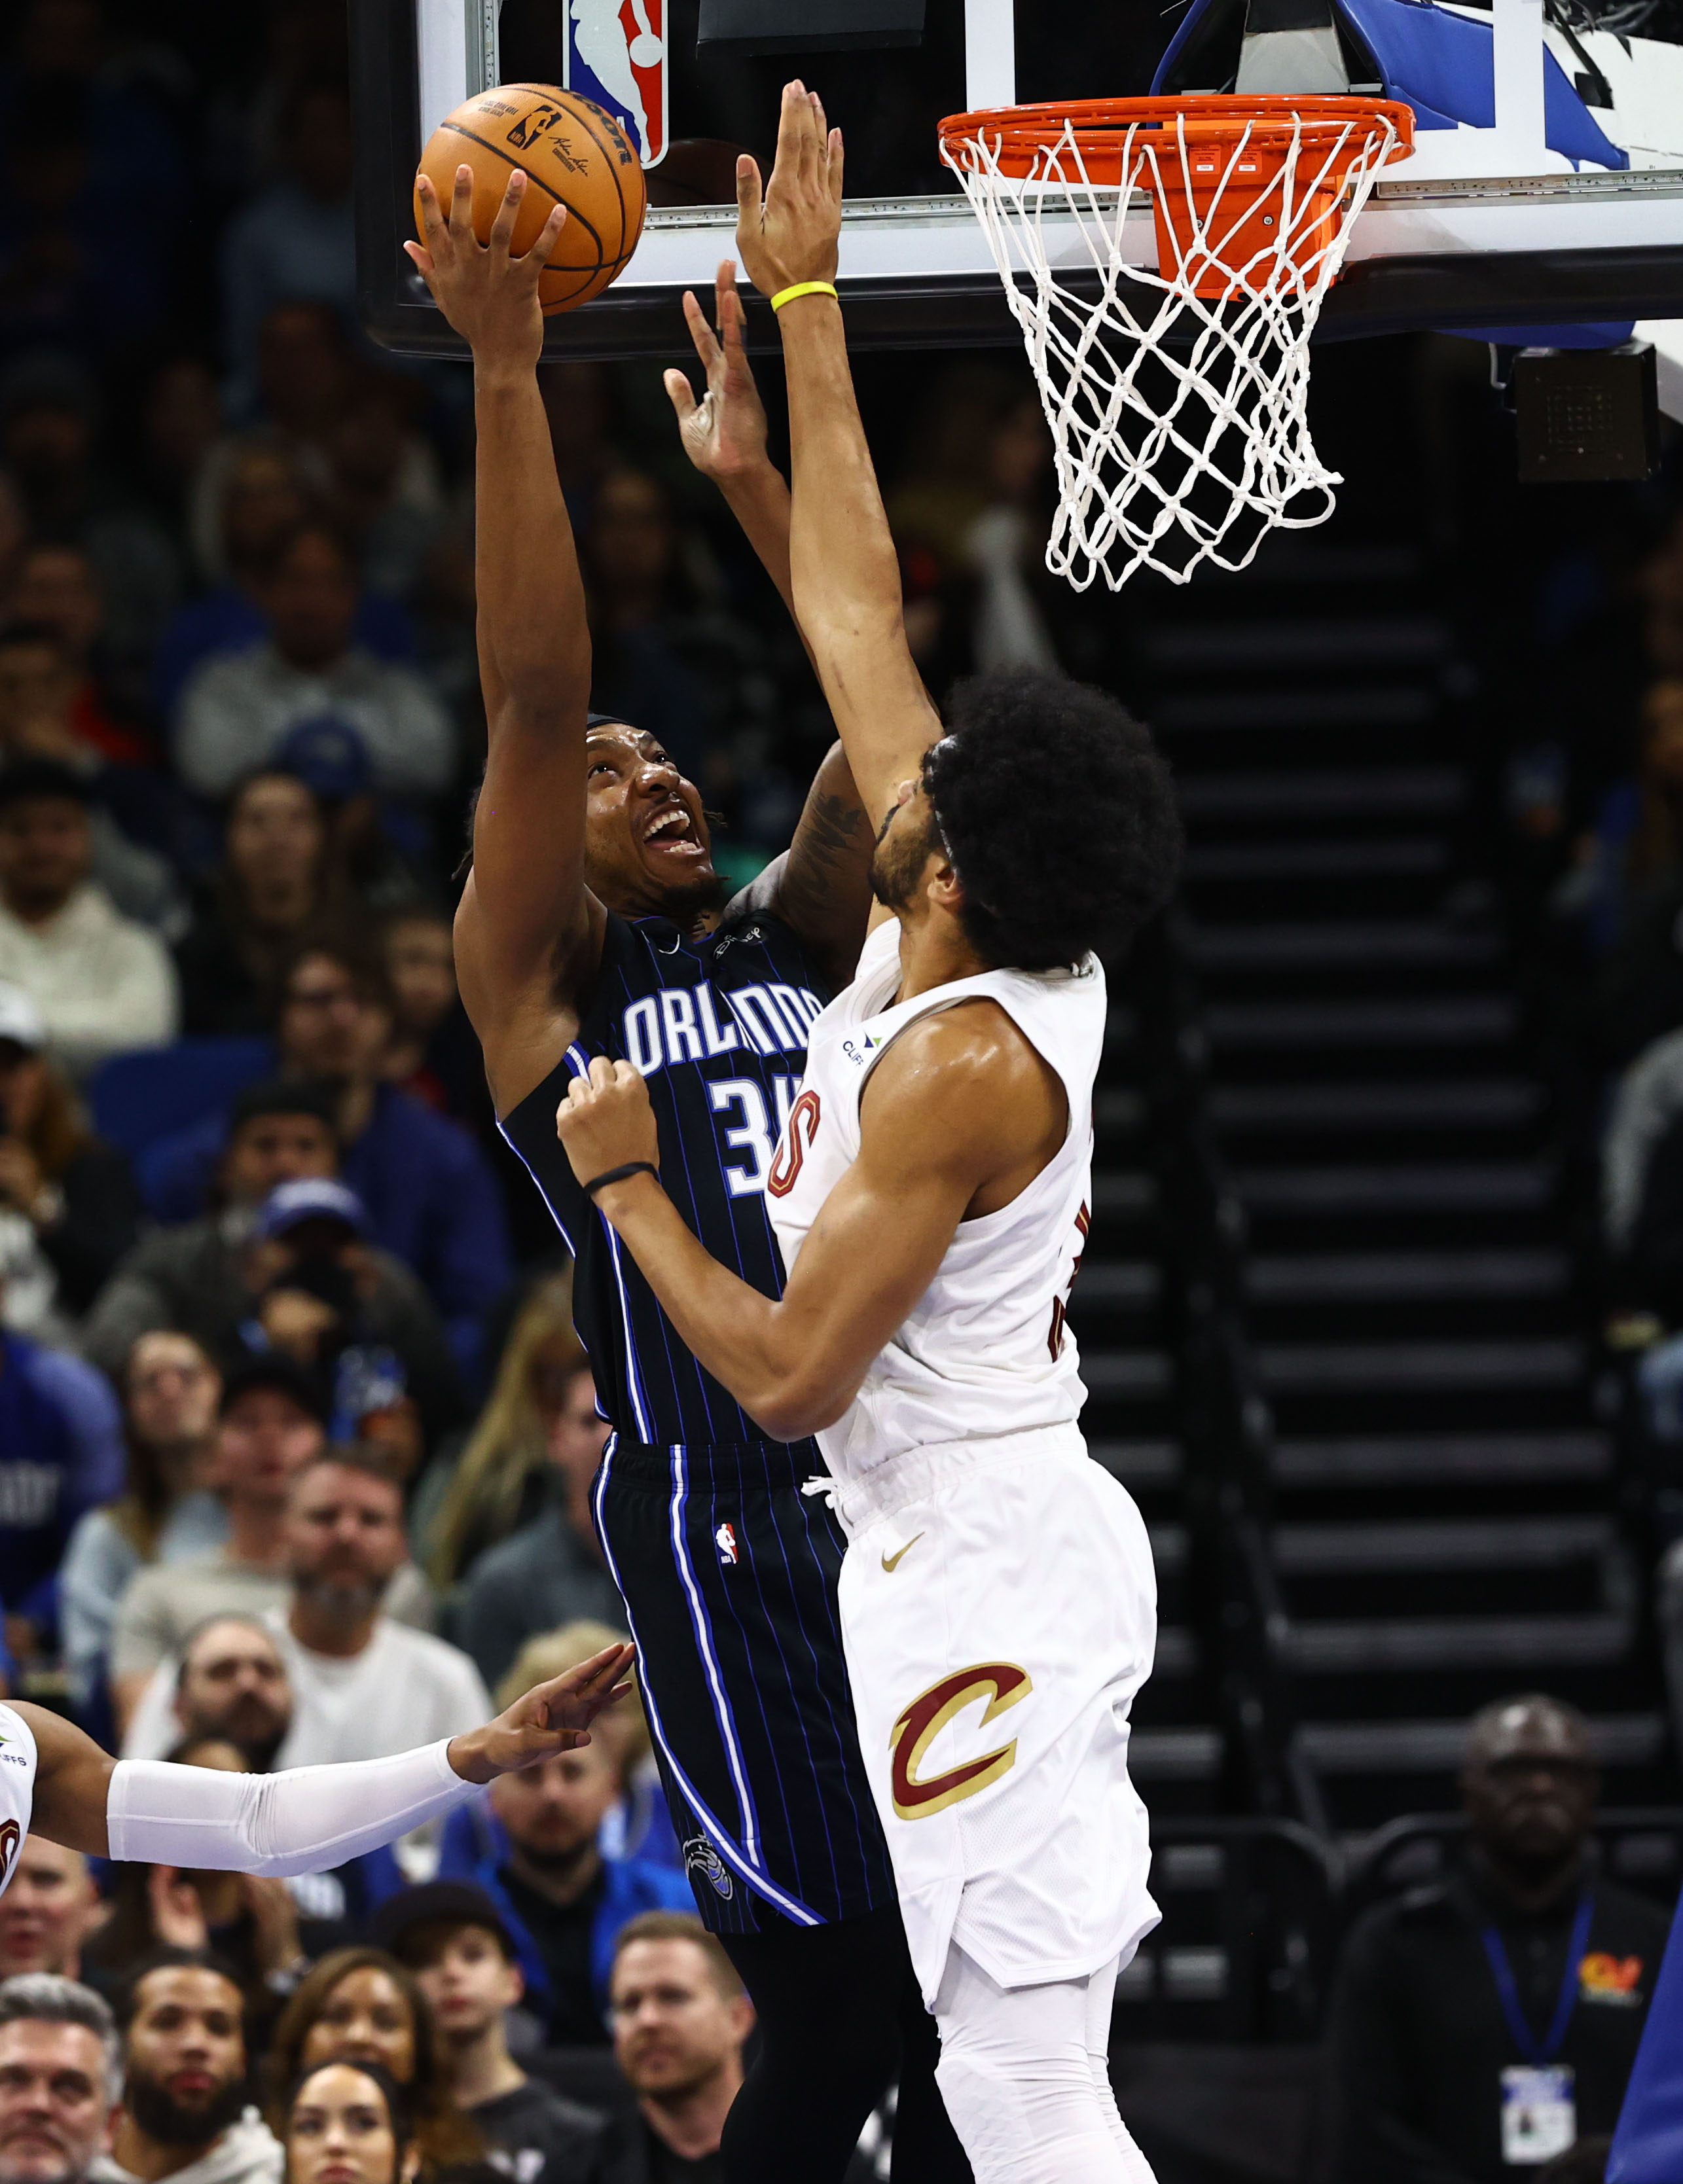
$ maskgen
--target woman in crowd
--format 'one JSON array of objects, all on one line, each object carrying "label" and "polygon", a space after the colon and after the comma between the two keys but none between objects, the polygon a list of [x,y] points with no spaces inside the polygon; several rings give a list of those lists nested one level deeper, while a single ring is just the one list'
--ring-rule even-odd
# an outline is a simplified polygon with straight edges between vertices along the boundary
[{"label": "woman in crowd", "polygon": [[281,2125],[287,2184],[415,2184],[421,2165],[421,2153],[415,2136],[406,2090],[378,2063],[328,2061],[308,2068],[291,2092]]},{"label": "woman in crowd", "polygon": [[137,1571],[155,1562],[173,1563],[213,1552],[226,1540],[226,1519],[220,1502],[203,1484],[215,1434],[220,1376],[201,1346],[189,1334],[159,1328],[136,1340],[120,1376],[128,1466],[126,1489],[119,1500],[81,1518],[70,1537],[60,1576],[60,1628],[75,1696],[83,1707],[104,1682],[102,1668],[121,1597]]},{"label": "woman in crowd", "polygon": [[349,922],[349,897],[321,805],[311,788],[291,773],[260,770],[235,789],[226,811],[222,859],[209,899],[176,951],[182,991],[183,1028],[187,1034],[257,1034],[268,1030],[273,1010],[273,986],[285,962],[307,939],[340,931]]},{"label": "woman in crowd", "polygon": [[0,983],[0,1263],[4,1268],[6,1323],[50,1340],[59,1340],[91,1303],[109,1273],[133,1241],[142,1206],[127,1158],[92,1132],[68,1078],[45,1051],[46,1028],[36,1003],[20,987]]},{"label": "woman in crowd", "polygon": [[410,1518],[417,1558],[441,1596],[460,1580],[478,1555],[534,1518],[544,1506],[550,1429],[562,1412],[572,1379],[588,1363],[572,1326],[571,1276],[559,1273],[539,1281],[524,1304],[508,1337],[489,1401],[460,1451],[447,1447],[421,1480]]},{"label": "woman in crowd", "polygon": [[278,2108],[270,2119],[279,2137],[288,2129],[283,2092],[305,2072],[332,2062],[377,2066],[388,2073],[410,2107],[412,2137],[427,2184],[450,2170],[482,2162],[484,2142],[471,2120],[452,2106],[431,2009],[410,1971],[386,1953],[369,1947],[337,1949],[315,1965],[300,1981],[275,2028],[267,2064]]}]

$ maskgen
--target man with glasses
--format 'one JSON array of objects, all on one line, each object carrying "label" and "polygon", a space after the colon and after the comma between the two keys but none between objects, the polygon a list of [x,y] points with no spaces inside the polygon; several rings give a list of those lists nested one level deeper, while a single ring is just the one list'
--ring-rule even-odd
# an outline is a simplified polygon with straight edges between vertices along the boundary
[{"label": "man with glasses", "polygon": [[1557,1699],[1526,1695],[1486,1706],[1470,1724],[1461,1783],[1468,1825],[1466,1850],[1446,1879],[1370,1909],[1347,1938],[1329,2012],[1336,2138],[1334,2184],[1493,2184],[1546,2163],[1581,2139],[1609,2133],[1617,2118],[1665,1943],[1668,1920],[1658,1905],[1619,1886],[1603,1874],[1591,1836],[1599,1787],[1581,1715]]}]

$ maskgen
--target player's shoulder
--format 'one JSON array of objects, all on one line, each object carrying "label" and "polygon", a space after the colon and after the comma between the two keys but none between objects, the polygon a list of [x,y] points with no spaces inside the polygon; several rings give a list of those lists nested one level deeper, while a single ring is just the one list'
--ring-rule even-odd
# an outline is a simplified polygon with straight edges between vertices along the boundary
[{"label": "player's shoulder", "polygon": [[875,1072],[888,1082],[913,1078],[955,1094],[972,1086],[999,1091],[1039,1081],[1046,1066],[1036,1048],[1007,1008],[989,994],[974,994],[916,1018],[893,1039]]}]

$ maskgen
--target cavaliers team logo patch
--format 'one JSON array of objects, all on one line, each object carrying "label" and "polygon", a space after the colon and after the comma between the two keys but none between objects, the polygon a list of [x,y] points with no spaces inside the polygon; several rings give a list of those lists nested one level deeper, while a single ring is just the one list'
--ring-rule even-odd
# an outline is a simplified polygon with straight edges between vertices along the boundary
[{"label": "cavaliers team logo patch", "polygon": [[21,1841],[20,1824],[14,1819],[8,1819],[0,1825],[0,1888],[4,1886]]},{"label": "cavaliers team logo patch", "polygon": [[909,1820],[928,1816],[976,1794],[1006,1774],[1016,1763],[1017,1740],[927,1779],[919,1779],[918,1769],[935,1736],[966,1708],[986,1697],[979,1725],[984,1726],[1028,1695],[1034,1688],[1028,1672],[1015,1663],[996,1663],[975,1665],[945,1675],[913,1700],[898,1717],[890,1736],[892,1796],[895,1814]]}]

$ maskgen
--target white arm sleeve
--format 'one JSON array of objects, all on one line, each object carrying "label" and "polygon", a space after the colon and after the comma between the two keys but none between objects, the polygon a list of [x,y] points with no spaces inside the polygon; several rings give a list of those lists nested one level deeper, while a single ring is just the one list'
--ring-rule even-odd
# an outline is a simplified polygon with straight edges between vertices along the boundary
[{"label": "white arm sleeve", "polygon": [[156,1761],[121,1761],[112,1773],[108,1799],[109,1852],[113,1859],[168,1864],[188,1869],[231,1869],[280,1876],[324,1870],[379,1846],[475,1796],[478,1786],[457,1776],[447,1758],[449,1739],[388,1758],[294,1769],[268,1775],[240,1774]]}]

